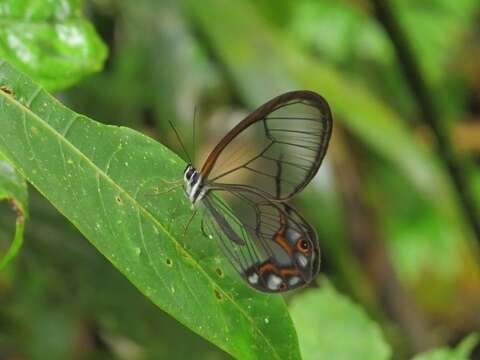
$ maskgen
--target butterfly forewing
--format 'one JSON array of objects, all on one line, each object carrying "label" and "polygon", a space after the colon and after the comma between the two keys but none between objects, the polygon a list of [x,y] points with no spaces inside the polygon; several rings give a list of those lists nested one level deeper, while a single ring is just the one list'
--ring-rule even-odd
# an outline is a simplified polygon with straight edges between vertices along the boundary
[{"label": "butterfly forewing", "polygon": [[203,219],[203,228],[207,236],[218,240],[221,247],[236,270],[252,287],[265,292],[279,292],[296,288],[305,285],[318,273],[320,257],[316,236],[314,231],[308,223],[291,207],[283,203],[276,203],[259,194],[242,188],[227,187],[206,196],[203,202],[208,210]]},{"label": "butterfly forewing", "polygon": [[320,95],[309,91],[296,91],[281,95],[262,106],[241,122],[223,138],[209,156],[202,169],[202,174],[211,184],[233,184],[262,193],[268,198],[278,200],[286,200],[304,188],[316,173],[326,152],[332,128],[331,114],[327,103]]}]

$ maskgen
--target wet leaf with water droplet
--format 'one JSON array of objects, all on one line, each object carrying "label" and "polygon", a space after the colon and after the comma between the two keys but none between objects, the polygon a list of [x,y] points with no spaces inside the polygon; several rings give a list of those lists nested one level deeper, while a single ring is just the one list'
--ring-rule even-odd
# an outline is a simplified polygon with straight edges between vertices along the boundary
[{"label": "wet leaf with water droplet", "polygon": [[47,88],[51,90],[64,88],[78,81],[84,76],[101,69],[106,58],[107,50],[91,23],[84,18],[81,12],[81,2],[72,0],[56,1],[44,1],[40,7],[32,0],[12,1],[2,2],[0,9],[0,57],[6,59],[31,76]]}]

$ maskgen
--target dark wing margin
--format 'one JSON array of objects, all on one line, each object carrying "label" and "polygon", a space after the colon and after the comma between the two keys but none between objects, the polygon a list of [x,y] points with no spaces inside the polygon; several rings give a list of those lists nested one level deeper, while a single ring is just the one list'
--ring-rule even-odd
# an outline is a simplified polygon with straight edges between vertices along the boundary
[{"label": "dark wing margin", "polygon": [[271,199],[285,201],[302,190],[316,174],[326,153],[332,130],[332,118],[330,108],[322,96],[310,91],[292,91],[279,96],[266,103],[244,119],[224,137],[210,154],[202,168],[202,174],[212,186],[234,184],[259,192]]},{"label": "dark wing margin", "polygon": [[226,202],[212,192],[205,196],[203,203],[207,210],[202,222],[203,231],[210,238],[215,238],[234,268],[247,282],[251,286],[259,291],[276,293],[297,288],[309,283],[318,274],[320,262],[320,252],[316,235],[312,227],[291,207],[284,203],[276,203],[261,195],[244,189],[234,190],[230,188],[226,190],[219,189],[214,193],[225,194]]}]

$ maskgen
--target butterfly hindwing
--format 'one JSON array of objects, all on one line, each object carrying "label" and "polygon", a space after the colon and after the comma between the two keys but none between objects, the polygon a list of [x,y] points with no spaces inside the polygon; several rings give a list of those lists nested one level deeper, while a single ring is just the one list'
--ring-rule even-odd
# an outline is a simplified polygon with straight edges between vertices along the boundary
[{"label": "butterfly hindwing", "polygon": [[[302,286],[309,282],[318,273],[320,256],[317,238],[313,229],[293,208],[286,204],[273,202],[259,194],[242,189],[231,189],[218,191],[204,199],[207,213],[203,220],[205,229],[209,237],[216,238],[224,252],[237,272],[253,287],[264,292],[278,292],[288,290]],[[224,192],[228,194],[221,199],[217,194],[221,196]]]}]

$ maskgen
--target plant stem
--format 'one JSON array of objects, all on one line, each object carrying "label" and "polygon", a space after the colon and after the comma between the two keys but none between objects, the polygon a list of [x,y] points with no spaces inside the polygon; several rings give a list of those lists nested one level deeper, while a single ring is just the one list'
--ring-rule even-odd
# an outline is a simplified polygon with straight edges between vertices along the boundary
[{"label": "plant stem", "polygon": [[394,47],[402,70],[406,79],[407,84],[416,100],[424,122],[431,130],[435,138],[439,155],[443,161],[458,195],[465,217],[471,226],[478,242],[480,243],[480,221],[474,201],[474,198],[467,183],[464,170],[455,155],[448,137],[447,133],[442,127],[441,120],[426,82],[421,73],[412,48],[395,15],[389,0],[372,0],[376,13],[377,17],[382,24],[389,35]]}]

